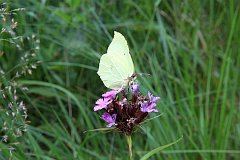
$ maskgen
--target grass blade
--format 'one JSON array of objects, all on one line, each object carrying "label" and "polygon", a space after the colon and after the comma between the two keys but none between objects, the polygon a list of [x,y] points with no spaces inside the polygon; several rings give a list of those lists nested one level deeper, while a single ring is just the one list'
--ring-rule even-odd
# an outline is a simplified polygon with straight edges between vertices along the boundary
[{"label": "grass blade", "polygon": [[179,142],[183,137],[180,137],[179,139],[173,142],[166,145],[162,146],[159,147],[154,149],[143,156],[140,160],[146,160],[153,155],[168,147],[169,147]]}]

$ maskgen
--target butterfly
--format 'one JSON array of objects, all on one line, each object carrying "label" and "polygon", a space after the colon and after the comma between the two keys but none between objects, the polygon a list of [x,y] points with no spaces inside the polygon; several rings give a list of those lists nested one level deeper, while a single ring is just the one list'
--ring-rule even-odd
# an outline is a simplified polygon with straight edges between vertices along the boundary
[{"label": "butterfly", "polygon": [[107,50],[107,53],[102,55],[101,60],[100,58],[99,68],[97,73],[100,77],[106,87],[110,89],[116,90],[127,86],[136,76],[136,74],[134,74],[134,67],[133,63],[129,50],[127,42],[125,38],[121,33],[114,31],[114,36]]}]

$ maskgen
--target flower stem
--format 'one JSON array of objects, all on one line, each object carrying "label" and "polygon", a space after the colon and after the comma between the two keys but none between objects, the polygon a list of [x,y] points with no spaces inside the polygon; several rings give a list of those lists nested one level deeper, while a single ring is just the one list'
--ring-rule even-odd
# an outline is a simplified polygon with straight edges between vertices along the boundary
[{"label": "flower stem", "polygon": [[131,136],[127,135],[127,140],[129,151],[129,156],[130,160],[132,160],[132,141]]}]

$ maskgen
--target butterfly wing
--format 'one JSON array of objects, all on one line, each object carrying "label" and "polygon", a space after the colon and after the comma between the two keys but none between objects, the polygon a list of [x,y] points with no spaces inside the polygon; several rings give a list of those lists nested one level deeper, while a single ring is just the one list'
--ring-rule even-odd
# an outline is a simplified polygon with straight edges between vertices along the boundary
[{"label": "butterfly wing", "polygon": [[105,54],[101,57],[100,61],[99,68],[98,72],[97,72],[106,87],[112,89],[118,89],[125,85],[124,81],[125,77],[124,77],[122,72],[119,68],[120,65],[118,63],[113,56],[106,54]]},{"label": "butterfly wing", "polygon": [[133,75],[134,69],[133,63],[130,55],[127,43],[125,39],[120,33],[116,32],[114,32],[114,37],[111,43],[108,48],[107,53],[102,56],[100,60],[99,68],[98,72],[97,72],[106,87],[112,89],[118,89],[122,87],[127,85],[129,77]]},{"label": "butterfly wing", "polygon": [[111,43],[108,48],[107,53],[115,56],[120,56],[118,55],[123,54],[121,61],[122,61],[127,69],[125,70],[127,71],[132,75],[134,71],[134,67],[133,62],[131,56],[129,52],[129,50],[126,39],[125,38],[121,33],[114,31],[114,37]]}]

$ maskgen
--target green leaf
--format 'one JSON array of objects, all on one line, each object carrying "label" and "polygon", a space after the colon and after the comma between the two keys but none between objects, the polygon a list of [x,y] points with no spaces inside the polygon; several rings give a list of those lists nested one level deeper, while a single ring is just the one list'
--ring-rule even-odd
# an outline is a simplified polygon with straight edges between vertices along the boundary
[{"label": "green leaf", "polygon": [[153,155],[164,149],[173,145],[180,141],[183,137],[184,136],[181,137],[177,140],[173,142],[163,146],[161,146],[152,150],[143,156],[140,160],[146,160]]}]

